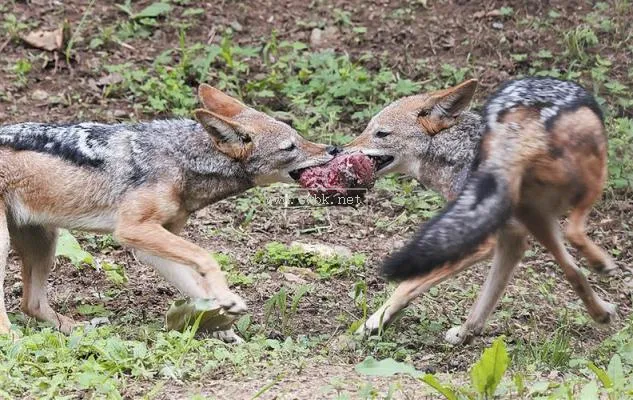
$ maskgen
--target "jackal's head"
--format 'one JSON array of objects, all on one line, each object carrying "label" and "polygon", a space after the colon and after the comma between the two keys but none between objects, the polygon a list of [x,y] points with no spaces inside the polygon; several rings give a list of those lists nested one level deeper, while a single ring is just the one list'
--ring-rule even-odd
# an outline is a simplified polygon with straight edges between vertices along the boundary
[{"label": "jackal's head", "polygon": [[311,142],[303,138],[290,126],[267,115],[249,107],[219,90],[203,83],[199,88],[199,96],[204,108],[193,111],[195,116],[212,138],[213,142],[218,150],[229,157],[241,163],[255,184],[264,185],[276,182],[292,182],[298,179],[301,170],[328,162],[332,159],[338,149],[332,147]]},{"label": "jackal's head", "polygon": [[397,100],[389,105],[372,118],[368,125],[361,135],[344,147],[345,152],[360,151],[374,159],[378,176],[393,172],[405,173],[419,179],[421,158],[425,156],[434,157],[432,146],[432,139],[457,123],[460,115],[468,106],[476,89],[477,80],[468,80],[454,87],[434,92],[410,96]]}]

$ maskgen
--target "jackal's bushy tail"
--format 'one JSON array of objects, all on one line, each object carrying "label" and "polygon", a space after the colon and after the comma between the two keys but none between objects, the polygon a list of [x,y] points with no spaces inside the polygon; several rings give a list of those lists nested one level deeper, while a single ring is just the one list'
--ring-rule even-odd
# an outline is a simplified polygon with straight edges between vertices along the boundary
[{"label": "jackal's bushy tail", "polygon": [[544,133],[537,130],[524,130],[520,124],[511,123],[507,124],[500,123],[491,128],[488,124],[482,141],[487,142],[487,156],[466,183],[456,200],[451,203],[438,215],[422,226],[410,243],[387,259],[383,267],[383,273],[389,280],[402,280],[427,274],[449,262],[455,261],[471,253],[488,237],[499,229],[510,217],[515,202],[519,200],[522,178],[526,167],[547,148],[547,141]]},{"label": "jackal's bushy tail", "polygon": [[423,225],[410,242],[404,247],[388,258],[383,266],[383,273],[389,280],[403,280],[416,276],[424,275],[445,263],[456,260],[470,253],[491,234],[495,232],[509,218],[512,205],[509,181],[507,177],[497,171],[480,170],[474,173],[456,200],[450,204],[439,214]]}]

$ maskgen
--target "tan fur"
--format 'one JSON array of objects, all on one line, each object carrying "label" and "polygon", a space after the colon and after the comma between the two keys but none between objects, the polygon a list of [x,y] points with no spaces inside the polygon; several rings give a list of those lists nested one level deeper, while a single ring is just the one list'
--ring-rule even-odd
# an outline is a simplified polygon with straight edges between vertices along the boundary
[{"label": "tan fur", "polygon": [[206,109],[222,116],[229,118],[234,117],[243,111],[247,108],[243,103],[206,84],[201,84],[198,91],[199,97],[202,103]]}]

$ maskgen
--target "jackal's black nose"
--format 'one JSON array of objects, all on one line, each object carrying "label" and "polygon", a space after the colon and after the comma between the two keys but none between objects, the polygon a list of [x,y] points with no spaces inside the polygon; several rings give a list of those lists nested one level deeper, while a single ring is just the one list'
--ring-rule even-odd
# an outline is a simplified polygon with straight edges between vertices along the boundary
[{"label": "jackal's black nose", "polygon": [[334,156],[335,156],[341,152],[343,150],[337,146],[334,146],[330,145],[326,147],[326,152],[331,155]]}]

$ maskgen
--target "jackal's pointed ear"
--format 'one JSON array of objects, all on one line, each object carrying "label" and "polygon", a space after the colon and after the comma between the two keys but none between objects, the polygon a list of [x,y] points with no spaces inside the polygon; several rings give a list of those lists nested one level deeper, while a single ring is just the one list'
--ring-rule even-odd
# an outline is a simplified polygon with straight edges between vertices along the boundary
[{"label": "jackal's pointed ear", "polygon": [[204,109],[198,109],[194,111],[194,116],[203,127],[210,135],[217,149],[228,156],[237,160],[243,160],[251,153],[253,144],[250,135],[236,122],[230,119]]},{"label": "jackal's pointed ear", "polygon": [[245,105],[238,100],[207,84],[201,84],[198,89],[199,98],[205,109],[222,116],[231,118],[238,114],[247,108]]},{"label": "jackal's pointed ear", "polygon": [[456,122],[456,118],[469,106],[475,92],[477,85],[477,80],[471,79],[456,86],[433,93],[430,97],[429,106],[425,107],[418,115],[420,122],[425,128],[429,135],[433,135],[451,126]]}]

